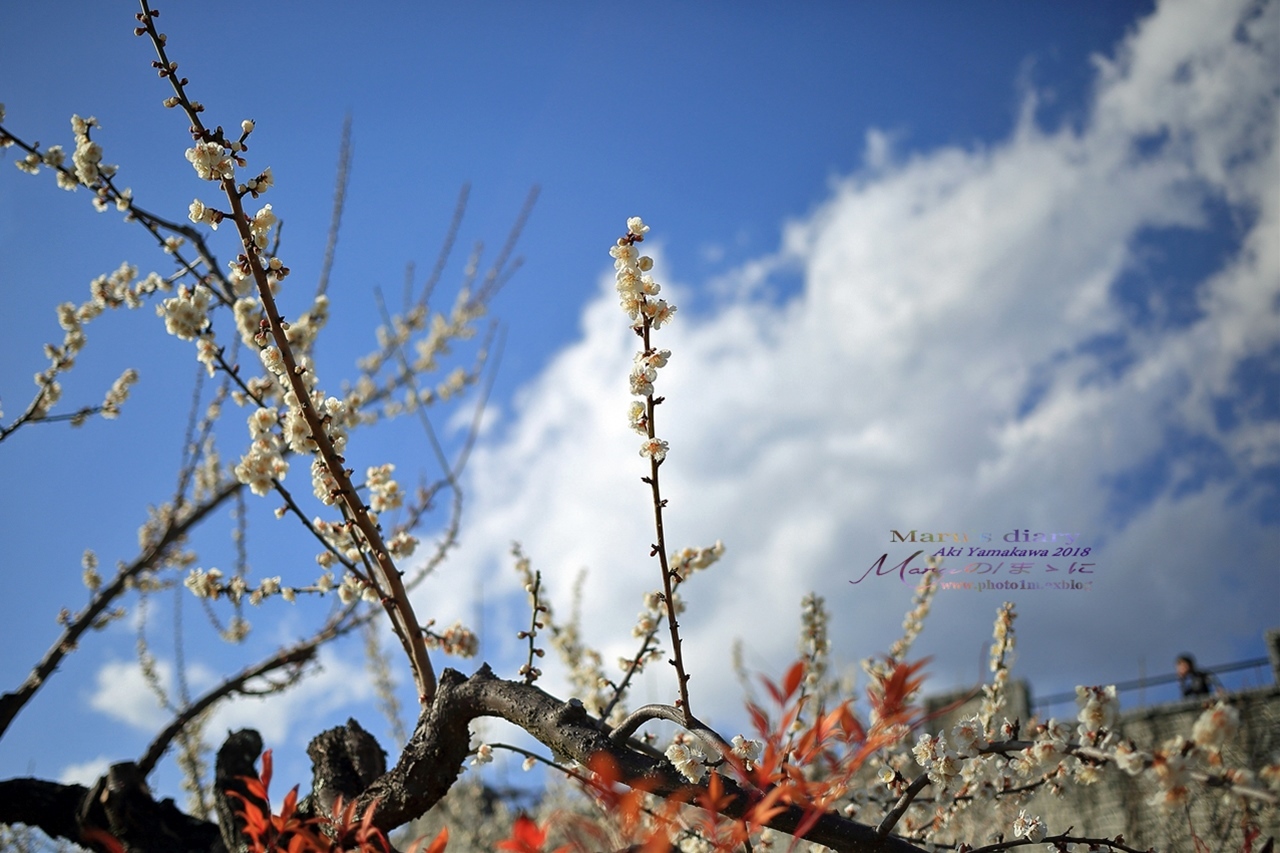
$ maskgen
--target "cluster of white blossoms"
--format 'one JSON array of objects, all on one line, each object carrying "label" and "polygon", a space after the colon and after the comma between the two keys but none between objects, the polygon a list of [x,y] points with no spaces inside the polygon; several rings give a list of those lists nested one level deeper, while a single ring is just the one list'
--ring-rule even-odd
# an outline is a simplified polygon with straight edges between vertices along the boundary
[{"label": "cluster of white blossoms", "polygon": [[[906,615],[902,624],[904,633],[890,648],[888,657],[896,661],[904,661],[911,647],[923,628],[924,619],[929,613],[934,595],[939,587],[937,572],[928,571],[921,579],[913,595],[912,608]],[[939,561],[937,557],[931,555],[927,559],[928,566],[931,570],[936,567]]]},{"label": "cluster of white blossoms", "polygon": [[673,577],[679,581],[685,581],[692,573],[706,568],[718,561],[725,552],[725,545],[718,539],[712,546],[701,548],[685,548],[669,557],[668,564]]},{"label": "cluster of white blossoms", "polygon": [[916,763],[925,770],[936,794],[940,796],[945,793],[951,780],[958,776],[961,770],[961,759],[956,750],[948,745],[943,734],[935,735],[923,733],[912,750]]},{"label": "cluster of white blossoms", "polygon": [[[665,751],[665,756],[680,774],[693,783],[699,783],[704,779],[708,771],[708,760],[698,746],[695,738],[687,733],[679,733]],[[734,736],[728,752],[741,761],[746,769],[750,770],[763,754],[763,745],[760,741],[746,738],[741,734]]]},{"label": "cluster of white blossoms", "polygon": [[825,605],[825,599],[811,591],[803,597],[801,603],[801,628],[799,640],[799,651],[805,660],[806,670],[804,683],[807,690],[811,691],[819,687],[827,671],[831,646],[828,636],[828,627],[829,615]]},{"label": "cluster of white blossoms", "polygon": [[[48,368],[34,375],[33,379],[38,389],[36,398],[32,403],[30,418],[37,419],[46,416],[61,399],[62,389],[58,376],[74,367],[77,357],[86,344],[84,327],[107,309],[122,307],[135,308],[141,305],[145,296],[168,285],[155,272],[138,282],[136,267],[125,263],[112,273],[95,278],[90,285],[90,298],[79,306],[69,302],[56,306],[57,320],[64,333],[61,344],[47,343],[43,351],[50,363]],[[127,368],[107,392],[100,413],[107,418],[115,418],[139,374]],[[79,425],[83,420],[73,420],[73,424]]]},{"label": "cluster of white blossoms", "polygon": [[1033,843],[1041,842],[1047,834],[1046,826],[1038,816],[1027,815],[1026,810],[1022,809],[1013,824],[1013,834],[1019,838],[1025,838]]},{"label": "cluster of white blossoms", "polygon": [[746,738],[740,734],[734,736],[732,740],[732,753],[743,762],[746,769],[751,770],[762,755],[764,745],[760,741]]},{"label": "cluster of white blossoms", "polygon": [[195,288],[181,287],[174,297],[164,300],[156,309],[157,315],[164,319],[166,331],[182,340],[195,340],[209,325],[208,311],[210,306],[211,296],[207,288],[198,284]]},{"label": "cluster of white blossoms", "polygon": [[223,213],[213,208],[207,207],[201,200],[195,199],[189,207],[188,219],[197,224],[203,223],[209,225],[211,229],[216,230],[224,217]]},{"label": "cluster of white blossoms", "polygon": [[699,784],[706,774],[706,758],[696,747],[684,742],[677,741],[669,746],[665,751],[665,755],[678,772],[691,782]]},{"label": "cluster of white blossoms", "polygon": [[206,142],[197,142],[194,147],[187,150],[185,156],[202,180],[217,181],[234,176],[235,163],[231,153],[220,142],[208,141]]},{"label": "cluster of white blossoms", "polygon": [[278,440],[274,434],[269,433],[252,442],[248,450],[234,468],[233,472],[239,482],[249,487],[253,494],[263,497],[273,490],[274,481],[283,480],[289,469],[289,464],[282,454]]},{"label": "cluster of white blossoms", "polygon": [[[664,593],[657,591],[650,591],[643,595],[643,609],[638,615],[636,623],[633,627],[632,633],[637,639],[655,634],[661,621],[666,615],[666,610]],[[648,661],[660,659],[663,655],[660,648],[654,645],[638,657],[619,657],[619,666],[622,671],[628,671],[634,666],[637,672],[642,671]],[[684,600],[678,593],[673,592],[673,608],[675,613],[679,614],[684,612],[686,605]]]},{"label": "cluster of white blossoms", "polygon": [[492,762],[493,758],[493,749],[491,745],[486,743],[482,743],[476,748],[474,756],[470,763],[473,766],[481,766]]},{"label": "cluster of white blossoms", "polygon": [[1010,668],[1013,661],[1015,640],[1012,628],[1016,615],[1013,602],[1004,602],[998,610],[993,632],[994,639],[990,654],[990,670],[994,673],[992,683],[984,686],[984,697],[981,707],[980,716],[985,726],[989,727],[996,714],[1004,705]]},{"label": "cluster of white blossoms", "polygon": [[635,324],[633,328],[644,337],[645,347],[635,356],[629,380],[631,394],[645,399],[631,403],[627,419],[631,428],[645,437],[639,454],[661,464],[670,448],[667,442],[655,436],[653,424],[654,388],[658,369],[666,366],[671,354],[670,350],[659,350],[650,346],[648,334],[670,320],[677,309],[655,295],[662,289],[649,273],[653,265],[652,257],[640,256],[637,245],[650,229],[638,216],[627,220],[628,233],[619,239],[610,251],[615,263],[617,292],[623,309]]},{"label": "cluster of white blossoms", "polygon": [[224,573],[216,568],[205,570],[197,568],[191,570],[183,583],[196,597],[212,600],[225,596],[237,605],[245,597],[253,605],[260,605],[266,598],[278,595],[288,602],[293,604],[299,591],[313,592],[320,591],[313,587],[299,589],[283,585],[280,576],[266,578],[259,582],[257,586],[252,586],[241,576],[237,575],[224,582]]},{"label": "cluster of white blossoms", "polygon": [[[72,157],[76,178],[84,185],[92,187],[103,177],[110,177],[115,174],[116,166],[101,163],[102,146],[90,138],[90,127],[100,127],[95,117],[84,119],[77,115],[73,115],[71,122],[76,144]],[[59,185],[64,187],[64,182],[60,176]],[[106,205],[98,205],[100,211]]]},{"label": "cluster of white blossoms", "polygon": [[462,625],[460,621],[456,621],[440,633],[436,633],[427,628],[424,632],[425,643],[430,650],[439,650],[446,654],[464,658],[472,658],[478,654],[479,642],[477,635],[470,629]]},{"label": "cluster of white blossoms", "polygon": [[1076,686],[1076,700],[1079,710],[1077,717],[1078,723],[1078,735],[1081,742],[1088,745],[1097,745],[1108,731],[1113,730],[1119,718],[1119,705],[1115,685],[1090,687]]},{"label": "cluster of white blossoms", "polygon": [[132,368],[127,368],[117,379],[107,392],[101,408],[101,416],[107,419],[113,419],[119,416],[120,408],[127,399],[131,388],[138,381],[138,372]]},{"label": "cluster of white blossoms", "polygon": [[1240,727],[1240,712],[1234,707],[1220,701],[1212,707],[1203,712],[1194,725],[1191,738],[1198,747],[1214,754],[1219,753],[1226,742],[1232,738]]}]

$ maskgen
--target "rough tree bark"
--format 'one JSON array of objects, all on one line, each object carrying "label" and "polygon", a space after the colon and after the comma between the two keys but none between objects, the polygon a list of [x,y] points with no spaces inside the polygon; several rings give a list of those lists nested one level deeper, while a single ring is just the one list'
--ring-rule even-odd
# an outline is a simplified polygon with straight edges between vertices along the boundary
[{"label": "rough tree bark", "polygon": [[[606,727],[575,700],[565,703],[530,685],[497,678],[486,664],[470,678],[450,669],[441,674],[438,692],[423,714],[396,765],[385,772],[385,756],[374,738],[353,721],[315,737],[307,750],[313,762],[313,789],[303,807],[319,814],[338,796],[356,800],[359,815],[372,806],[375,826],[388,832],[429,811],[456,782],[469,751],[469,722],[480,717],[498,717],[520,726],[555,753],[586,765],[597,753],[608,753],[619,767],[623,783],[640,784],[657,796],[681,796],[691,786],[667,761],[613,742]],[[238,843],[225,794],[218,811],[225,828],[183,814],[170,800],[154,801],[134,764],[118,764],[91,789],[34,779],[0,780],[0,823],[26,823],[54,836],[82,843],[96,830],[106,830],[135,853],[216,852]],[[921,849],[895,836],[880,838],[873,828],[827,812],[818,819],[804,838],[847,853],[905,853]],[[221,787],[250,768],[262,744],[256,732],[246,730],[233,734],[219,753],[217,778]],[[751,794],[725,779],[725,793],[734,798],[721,812],[732,819],[743,816],[751,805]],[[769,821],[772,829],[792,833],[806,816],[800,807],[790,807]]]}]

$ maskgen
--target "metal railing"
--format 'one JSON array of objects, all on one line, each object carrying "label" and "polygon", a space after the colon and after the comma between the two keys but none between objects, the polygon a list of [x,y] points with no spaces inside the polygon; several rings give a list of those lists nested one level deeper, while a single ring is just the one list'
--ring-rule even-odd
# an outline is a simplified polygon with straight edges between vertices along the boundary
[{"label": "metal railing", "polygon": [[[1179,678],[1175,672],[1163,675],[1140,678],[1116,683],[1117,694],[1177,683]],[[1205,668],[1200,671],[1216,676],[1248,669],[1265,668],[1270,671],[1272,664],[1270,658],[1263,657]],[[1077,694],[1073,691],[1048,695],[1043,697],[1033,697],[1033,707],[1042,717],[1044,710],[1058,705],[1075,702]],[[1150,703],[1140,700],[1134,707],[1143,707]]]}]

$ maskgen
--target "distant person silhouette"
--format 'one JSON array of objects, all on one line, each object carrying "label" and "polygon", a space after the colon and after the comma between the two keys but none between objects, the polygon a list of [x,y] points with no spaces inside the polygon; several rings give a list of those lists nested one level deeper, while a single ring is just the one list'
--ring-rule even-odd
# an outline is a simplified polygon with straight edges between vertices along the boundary
[{"label": "distant person silhouette", "polygon": [[1194,657],[1188,653],[1183,653],[1176,658],[1175,666],[1181,693],[1184,698],[1205,697],[1222,690],[1221,685],[1216,678],[1210,673],[1199,670],[1196,666]]}]

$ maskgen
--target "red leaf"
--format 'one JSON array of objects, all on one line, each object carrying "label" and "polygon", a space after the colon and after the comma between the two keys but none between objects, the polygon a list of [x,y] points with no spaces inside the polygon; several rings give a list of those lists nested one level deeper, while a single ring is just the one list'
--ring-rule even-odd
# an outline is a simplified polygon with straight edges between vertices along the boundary
[{"label": "red leaf", "polygon": [[261,757],[262,763],[262,769],[259,775],[263,789],[263,796],[265,800],[266,791],[269,787],[272,776],[272,751],[269,749],[263,752]]},{"label": "red leaf", "polygon": [[547,832],[539,828],[536,822],[522,813],[514,823],[511,837],[497,844],[498,849],[513,851],[513,853],[543,853],[542,849],[546,839]]},{"label": "red leaf", "polygon": [[97,828],[86,828],[81,833],[82,840],[92,845],[97,849],[102,849],[112,853],[124,853],[124,847],[115,837],[105,830]]},{"label": "red leaf", "polygon": [[419,851],[416,849],[410,853],[443,853],[447,845],[449,833],[447,827],[444,827],[429,845]]},{"label": "red leaf", "polygon": [[746,707],[751,718],[754,729],[763,738],[768,738],[771,732],[771,727],[767,716],[762,710],[752,703],[747,703]]},{"label": "red leaf", "polygon": [[804,661],[797,661],[788,671],[784,678],[782,687],[784,695],[784,702],[788,700],[794,695],[800,684],[805,674],[805,665]]},{"label": "red leaf", "polygon": [[781,705],[785,704],[785,700],[781,691],[775,684],[766,677],[761,674],[760,679],[763,685],[774,700],[776,704]]}]

